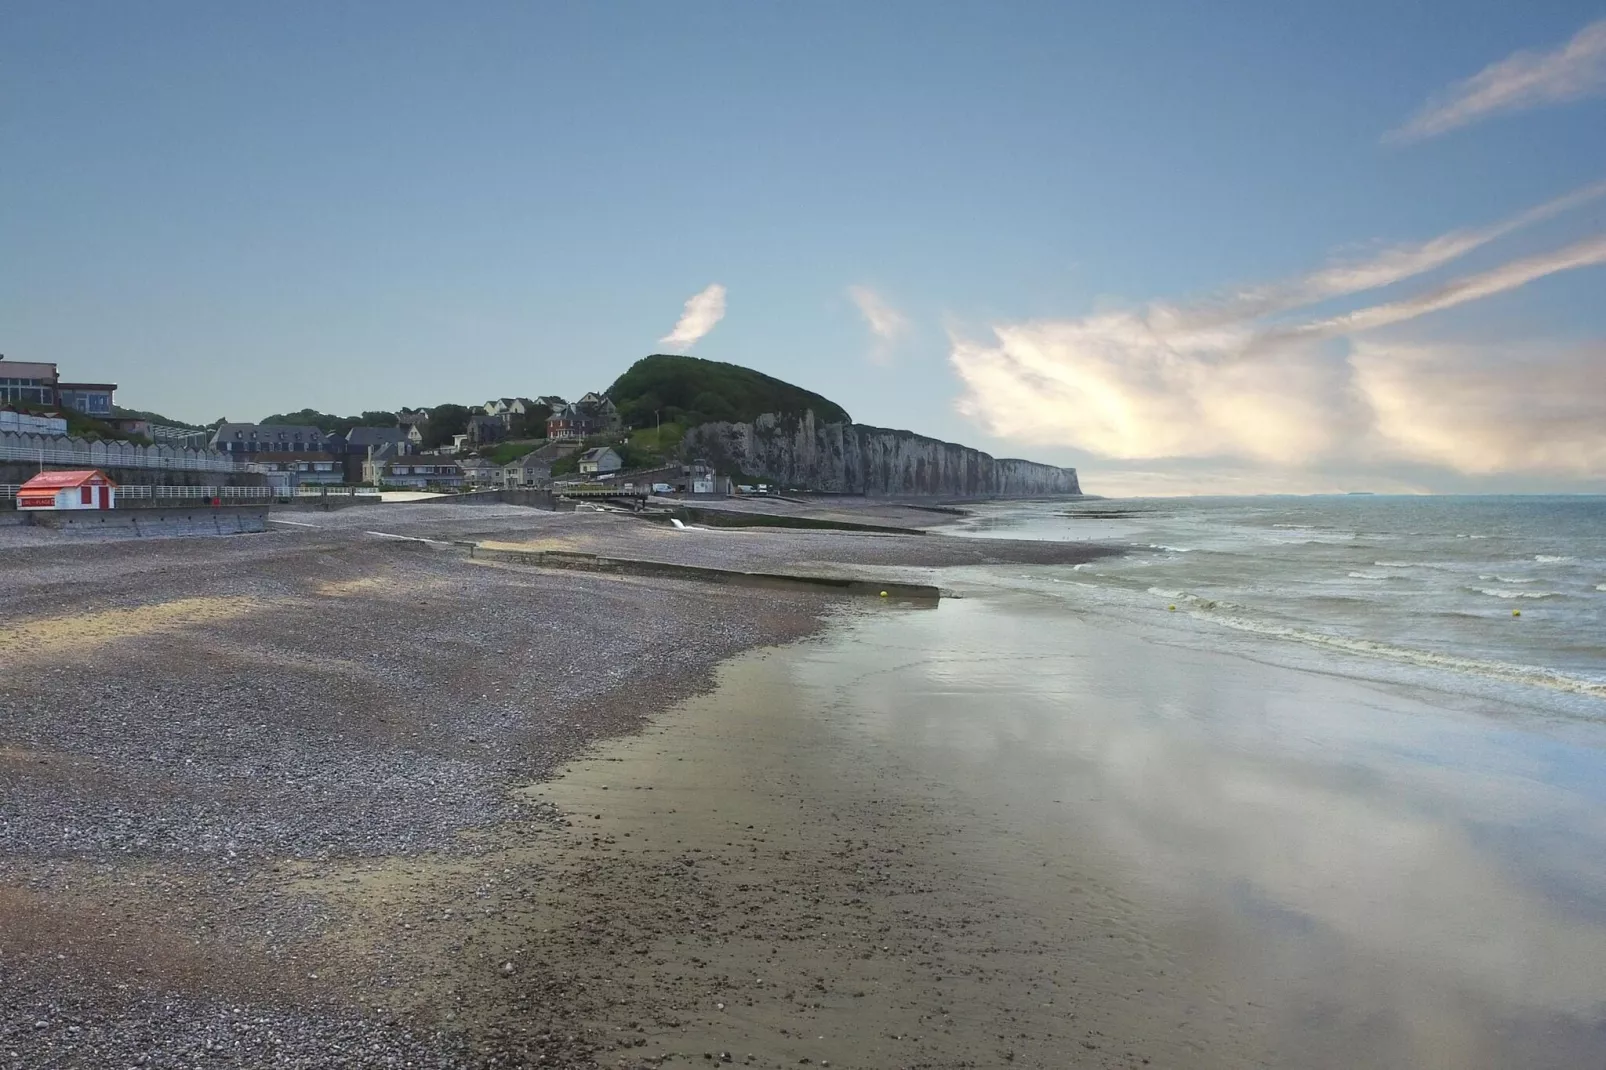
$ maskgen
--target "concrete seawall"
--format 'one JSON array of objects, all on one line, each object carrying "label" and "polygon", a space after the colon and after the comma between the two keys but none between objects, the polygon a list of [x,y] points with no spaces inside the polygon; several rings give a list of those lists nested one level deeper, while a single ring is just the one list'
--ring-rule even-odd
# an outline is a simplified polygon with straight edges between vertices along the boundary
[{"label": "concrete seawall", "polygon": [[202,505],[146,507],[131,509],[58,511],[15,514],[25,523],[70,534],[97,535],[119,535],[127,537],[162,537],[258,533],[266,531],[269,507],[265,504],[214,507]]},{"label": "concrete seawall", "polygon": [[463,492],[424,500],[424,503],[459,504],[505,504],[523,506],[552,511],[573,511],[575,503],[560,498],[549,490],[517,488],[499,488]]}]

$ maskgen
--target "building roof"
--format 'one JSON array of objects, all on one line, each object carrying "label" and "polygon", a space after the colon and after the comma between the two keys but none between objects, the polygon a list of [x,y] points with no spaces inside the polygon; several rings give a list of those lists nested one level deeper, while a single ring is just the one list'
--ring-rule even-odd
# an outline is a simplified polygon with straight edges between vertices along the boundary
[{"label": "building roof", "polygon": [[218,426],[213,438],[218,441],[261,441],[322,440],[326,433],[316,426],[243,423],[225,423]]},{"label": "building roof", "polygon": [[613,453],[617,458],[618,454],[610,447],[602,446],[592,448],[585,451],[579,457],[579,461],[599,461],[605,453]]},{"label": "building roof", "polygon": [[19,487],[19,492],[24,491],[55,490],[91,485],[117,485],[99,469],[40,472]]},{"label": "building roof", "polygon": [[358,426],[350,429],[346,436],[346,440],[349,445],[358,447],[375,446],[385,443],[397,443],[407,439],[407,431],[400,427],[382,427]]},{"label": "building roof", "polygon": [[118,388],[117,384],[105,383],[63,382],[57,382],[57,388],[61,390],[99,390],[114,391]]}]

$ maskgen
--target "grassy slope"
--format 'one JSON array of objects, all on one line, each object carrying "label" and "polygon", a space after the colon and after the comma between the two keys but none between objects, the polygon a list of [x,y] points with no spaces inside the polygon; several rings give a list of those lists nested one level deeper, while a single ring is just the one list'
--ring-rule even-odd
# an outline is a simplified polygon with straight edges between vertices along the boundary
[{"label": "grassy slope", "polygon": [[655,355],[640,359],[615,382],[608,392],[629,427],[653,427],[656,413],[666,423],[676,423],[689,427],[712,421],[750,421],[765,412],[796,416],[810,410],[822,422],[849,422],[847,411],[824,397],[759,372],[736,365],[683,356]]}]

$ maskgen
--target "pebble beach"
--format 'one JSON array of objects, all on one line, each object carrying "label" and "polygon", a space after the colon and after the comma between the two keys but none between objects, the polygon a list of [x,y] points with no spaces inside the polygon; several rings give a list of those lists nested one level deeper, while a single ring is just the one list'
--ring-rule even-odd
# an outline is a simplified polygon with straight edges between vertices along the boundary
[{"label": "pebble beach", "polygon": [[[832,618],[871,611],[847,598],[808,591],[738,592],[684,580],[583,574],[472,561],[456,547],[470,541],[552,546],[673,561],[926,579],[973,560],[1081,561],[1088,549],[825,531],[687,532],[605,513],[551,514],[513,507],[415,503],[323,513],[285,512],[270,534],[229,538],[95,541],[11,529],[0,553],[0,663],[0,990],[0,1066],[22,1070],[55,1067],[311,1067],[606,1066],[663,1064],[663,1043],[648,1051],[646,1029],[686,1018],[690,996],[677,985],[637,989],[628,1008],[597,990],[621,937],[572,901],[556,924],[556,888],[582,889],[574,856],[592,849],[576,825],[592,819],[539,793],[557,771],[713,685],[719,664],[741,652],[804,640]],[[677,916],[672,888],[643,889],[662,925],[721,926],[730,918]]]}]

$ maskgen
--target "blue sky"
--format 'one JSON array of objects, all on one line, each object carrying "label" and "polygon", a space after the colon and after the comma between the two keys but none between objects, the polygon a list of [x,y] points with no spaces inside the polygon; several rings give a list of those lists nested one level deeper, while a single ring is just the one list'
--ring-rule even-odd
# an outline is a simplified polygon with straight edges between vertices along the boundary
[{"label": "blue sky", "polygon": [[[1132,335],[1153,333],[1157,309],[1191,309],[1505,220],[1606,179],[1606,64],[1585,32],[1606,13],[1596,4],[595,4],[7,4],[0,21],[0,351],[15,359],[57,360],[66,376],[118,381],[122,403],[192,419],[245,419],[306,405],[336,411],[599,389],[670,333],[688,297],[722,285],[726,314],[687,351],[758,368],[828,394],[860,419],[1081,467],[1088,490],[1600,488],[1606,414],[1581,386],[1606,380],[1606,270],[1593,260],[1363,334],[1335,331],[1283,348],[1166,336],[1160,352]],[[1606,233],[1606,198],[1589,198],[1371,292],[1343,291],[1233,321],[1235,337],[1397,300]],[[1487,111],[1453,112],[1477,91],[1497,94]],[[853,295],[886,310],[879,338]],[[1523,49],[1535,58],[1467,83]],[[1276,428],[1292,412],[1321,435]]]}]

